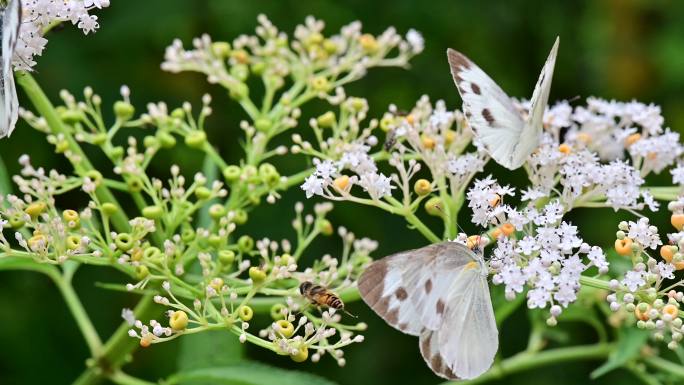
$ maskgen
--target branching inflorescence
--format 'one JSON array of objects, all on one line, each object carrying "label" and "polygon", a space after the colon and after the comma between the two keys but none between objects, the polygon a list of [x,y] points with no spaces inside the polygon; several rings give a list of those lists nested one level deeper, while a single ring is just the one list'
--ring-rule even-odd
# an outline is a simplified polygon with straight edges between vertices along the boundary
[{"label": "branching inflorescence", "polygon": [[[21,173],[13,178],[20,193],[4,196],[0,210],[5,236],[0,233],[1,261],[10,266],[45,272],[58,284],[85,337],[99,371],[85,373],[83,383],[95,382],[99,376],[116,376],[127,350],[119,339],[103,345],[69,284],[79,263],[113,267],[128,276],[127,283],[102,285],[142,295],[139,311],[122,309],[127,341],[137,339],[142,347],[209,330],[230,330],[241,343],[251,343],[298,361],[317,361],[326,353],[344,366],[343,347],[362,340],[366,325],[334,310],[312,307],[298,290],[302,281],[319,283],[346,301],[359,299],[355,283],[378,245],[370,239],[358,238],[341,226],[336,231],[326,215],[334,208],[330,202],[316,204],[311,213],[299,202],[294,209],[294,240],[274,240],[246,234],[243,226],[263,201],[273,205],[287,189],[301,187],[305,195],[375,207],[402,217],[431,244],[445,239],[490,244],[488,264],[494,285],[502,285],[505,299],[517,304],[525,297],[529,308],[549,309],[542,319],[553,327],[590,288],[600,289],[599,296],[589,296],[590,305],[603,310],[611,325],[645,329],[676,351],[684,333],[679,309],[684,296],[674,272],[684,269],[684,199],[680,195],[684,177],[679,135],[665,128],[658,106],[591,99],[579,107],[562,101],[545,112],[543,142],[523,166],[528,180],[514,188],[481,173],[490,160],[459,110],[450,110],[442,100],[434,103],[425,95],[407,113],[394,106],[377,118],[370,118],[367,100],[347,95],[342,86],[359,79],[372,67],[403,66],[424,48],[421,35],[411,29],[404,38],[391,28],[378,36],[362,33],[358,21],[343,27],[339,35],[325,36],[322,22],[310,17],[296,29],[292,40],[263,16],[259,17],[255,36],[240,36],[231,42],[214,41],[208,36],[197,37],[188,51],[179,40],[167,48],[162,69],[172,72],[198,72],[227,90],[248,116],[241,123],[244,155],[226,160],[209,140],[204,127],[212,112],[210,96],[204,96],[198,109],[187,103],[172,109],[162,102],[148,104],[146,112],[136,115],[129,88],[121,87],[121,99],[113,104],[115,122],[105,123],[101,98],[87,87],[81,99],[63,90],[62,104],[54,108],[28,73],[17,77],[38,114],[23,109],[21,115],[70,162],[74,170],[67,174],[34,166],[28,156],[20,157]],[[619,223],[613,252],[584,242],[577,227],[564,217],[576,208],[627,210],[638,218]],[[45,43],[42,37],[56,22],[71,20],[86,32],[97,28],[96,18],[86,11],[108,5],[109,1],[87,1],[66,12],[36,18],[33,51],[26,49],[17,68],[29,69]],[[184,145],[205,158],[205,170],[185,170],[173,165],[166,177],[153,176],[147,171],[159,153]],[[659,201],[667,201],[674,228],[665,246],[644,212],[659,210]],[[309,246],[318,236],[340,235],[343,247],[313,261],[304,258]],[[472,223],[485,229],[486,237],[466,236],[458,225],[461,208],[468,206]],[[293,175],[281,175],[277,161],[286,155],[307,159],[307,166]],[[330,104],[330,110],[302,124],[302,106],[317,98]],[[646,187],[645,179],[674,165],[672,187]],[[86,207],[63,208],[56,202],[69,191],[89,198]],[[111,165],[94,168],[81,146],[99,149]],[[539,323],[534,324],[527,355],[542,350]],[[437,233],[420,218],[427,214],[441,219],[443,228]],[[252,320],[255,313],[269,314],[273,322],[259,325]],[[514,370],[520,358],[494,367],[491,371]],[[264,95],[259,104],[249,94],[259,81]],[[289,132],[291,145],[273,145],[273,139]],[[497,308],[497,322],[502,322],[512,307]],[[120,206],[116,196],[126,196],[132,207]],[[519,102],[520,113],[527,114],[528,101]],[[600,345],[590,353],[608,354]],[[41,4],[34,2],[32,9],[40,15]]]}]

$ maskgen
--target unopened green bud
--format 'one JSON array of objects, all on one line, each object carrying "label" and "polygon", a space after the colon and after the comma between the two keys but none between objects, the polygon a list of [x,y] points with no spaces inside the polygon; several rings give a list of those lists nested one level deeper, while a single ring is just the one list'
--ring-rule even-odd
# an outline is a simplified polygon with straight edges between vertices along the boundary
[{"label": "unopened green bud", "polygon": [[228,183],[232,183],[238,180],[242,172],[239,166],[234,165],[230,165],[225,168],[222,172],[224,177]]},{"label": "unopened green bud", "polygon": [[155,220],[161,218],[163,214],[163,210],[162,207],[154,205],[155,206],[149,206],[142,209],[142,215],[146,218]]},{"label": "unopened green bud", "polygon": [[196,197],[200,200],[205,200],[211,197],[212,191],[208,188],[203,186],[199,186],[201,187],[196,188],[194,192]]},{"label": "unopened green bud", "polygon": [[224,206],[221,204],[217,203],[210,206],[209,211],[209,215],[215,220],[220,218],[226,215],[226,210]]},{"label": "unopened green bud", "polygon": [[158,135],[159,142],[161,146],[162,147],[167,149],[172,148],[176,145],[177,142],[175,137],[171,134],[167,132],[159,132]]},{"label": "unopened green bud", "polygon": [[231,250],[220,250],[218,253],[218,258],[220,263],[227,266],[232,265],[235,259],[235,253]]},{"label": "unopened green bud", "polygon": [[118,233],[115,239],[115,244],[117,248],[123,251],[127,251],[131,249],[133,247],[134,241],[131,235],[127,233]]},{"label": "unopened green bud", "polygon": [[238,240],[238,247],[240,251],[244,252],[248,252],[252,250],[254,246],[254,241],[251,237],[247,235],[242,235]]},{"label": "unopened green bud", "polygon": [[190,147],[199,149],[203,147],[207,140],[206,133],[203,131],[194,131],[190,133],[185,137],[185,143]]},{"label": "unopened green bud", "polygon": [[335,123],[336,121],[336,117],[334,113],[335,112],[329,111],[321,115],[317,118],[317,122],[318,126],[324,128],[328,128],[332,127]]},{"label": "unopened green bud", "polygon": [[132,118],[135,112],[134,106],[128,102],[122,101],[118,101],[114,103],[114,111],[115,115],[118,119],[126,121]]},{"label": "unopened green bud", "polygon": [[246,223],[248,219],[248,214],[245,210],[241,209],[239,209],[234,212],[233,222],[237,224],[238,225],[242,225]]},{"label": "unopened green bud", "polygon": [[429,215],[436,216],[443,216],[442,201],[440,197],[433,197],[429,199],[428,199],[424,205],[424,207],[426,211]]},{"label": "unopened green bud", "polygon": [[263,132],[268,132],[272,127],[272,122],[270,119],[266,118],[258,118],[255,122],[255,127],[258,131]]},{"label": "unopened green bud", "polygon": [[110,216],[113,215],[118,212],[118,206],[115,204],[108,202],[102,204],[102,210],[103,214]]}]

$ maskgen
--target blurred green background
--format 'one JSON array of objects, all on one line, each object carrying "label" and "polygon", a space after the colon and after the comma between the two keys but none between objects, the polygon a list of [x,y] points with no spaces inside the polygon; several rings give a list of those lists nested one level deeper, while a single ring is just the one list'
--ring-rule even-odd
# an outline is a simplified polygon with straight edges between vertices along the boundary
[{"label": "blurred green background", "polygon": [[[510,1],[337,1],[113,0],[110,8],[97,12],[102,30],[86,37],[70,26],[50,34],[47,50],[38,60],[35,76],[53,101],[62,87],[78,95],[87,84],[94,87],[108,106],[116,100],[121,83],[131,87],[133,102],[141,112],[147,102],[162,100],[175,107],[185,100],[198,104],[203,92],[214,95],[214,114],[208,121],[209,137],[229,160],[236,162],[241,152],[236,140],[239,120],[245,117],[222,89],[209,84],[198,74],[168,74],[159,69],[165,47],[178,37],[188,46],[192,38],[206,32],[217,40],[231,40],[241,33],[253,33],[258,13],[265,13],[280,29],[290,33],[309,14],[325,20],[327,34],[354,20],[362,20],[365,30],[376,34],[393,25],[403,34],[411,27],[423,32],[427,50],[413,61],[410,69],[373,69],[366,78],[347,87],[348,93],[370,99],[371,116],[380,116],[391,102],[408,109],[423,94],[447,101],[452,108],[461,104],[452,83],[444,55],[447,46],[459,49],[475,61],[512,96],[529,97],[543,63],[557,34],[561,40],[551,95],[552,100],[595,95],[606,98],[631,99],[661,104],[667,124],[678,131],[684,124],[684,2],[658,0]],[[45,278],[32,273],[2,272],[0,282],[0,384],[69,384],[81,371],[88,354],[79,333],[54,286]],[[274,365],[319,373],[341,384],[436,383],[441,381],[426,368],[419,353],[416,338],[406,336],[385,325],[359,302],[349,308],[370,326],[365,343],[346,349],[347,367],[340,368],[328,357],[318,364],[294,364],[288,359],[249,347],[247,356]],[[419,234],[406,228],[401,219],[378,211],[341,204],[331,217],[334,223],[381,242],[378,256],[426,244]],[[74,283],[102,336],[107,337],[120,322],[120,308],[134,305],[136,298],[95,288],[93,281],[120,281],[122,277],[108,269],[83,268]],[[28,152],[36,165],[69,170],[64,160],[35,132],[22,122],[10,139],[0,141],[0,153],[11,172],[17,172],[16,158]],[[247,231],[256,237],[291,237],[292,203],[305,197],[295,188],[276,206],[262,207],[252,214]],[[501,384],[543,384],[552,381],[557,385],[584,383],[598,362],[576,362],[530,371],[501,380]],[[179,340],[137,352],[127,371],[144,378],[157,379],[175,371]],[[621,213],[591,210],[572,215],[588,242],[609,246]],[[518,311],[500,330],[502,355],[509,356],[525,348],[528,325],[525,311]],[[168,164],[179,163],[188,174],[200,168],[201,159],[181,150],[163,154],[154,171],[167,176]],[[566,324],[574,344],[594,342],[596,335],[582,325]],[[637,383],[628,372],[616,371],[598,380],[596,384]],[[315,244],[310,257],[339,250],[339,239],[329,238]],[[662,209],[654,224],[666,224],[667,218]],[[310,115],[322,110],[322,105],[305,107]],[[518,173],[505,177],[514,184]]]}]

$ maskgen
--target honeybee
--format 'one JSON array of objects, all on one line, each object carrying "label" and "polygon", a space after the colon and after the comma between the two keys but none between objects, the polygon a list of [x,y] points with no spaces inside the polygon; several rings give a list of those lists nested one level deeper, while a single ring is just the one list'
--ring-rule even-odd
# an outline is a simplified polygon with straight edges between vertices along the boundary
[{"label": "honeybee", "polygon": [[324,306],[330,308],[342,311],[351,316],[356,317],[345,310],[343,301],[339,297],[324,286],[313,283],[309,281],[305,281],[300,284],[299,289],[301,295],[310,302],[310,304],[320,308]]}]

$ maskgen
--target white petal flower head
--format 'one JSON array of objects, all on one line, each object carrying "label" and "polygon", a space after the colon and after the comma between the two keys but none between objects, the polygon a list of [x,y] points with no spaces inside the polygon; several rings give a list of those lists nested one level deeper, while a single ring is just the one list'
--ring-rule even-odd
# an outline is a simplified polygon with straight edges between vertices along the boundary
[{"label": "white petal flower head", "polygon": [[654,226],[650,226],[649,219],[644,217],[639,219],[638,222],[628,222],[629,228],[627,236],[636,242],[640,244],[645,248],[656,249],[662,242],[658,234],[658,229]]}]

